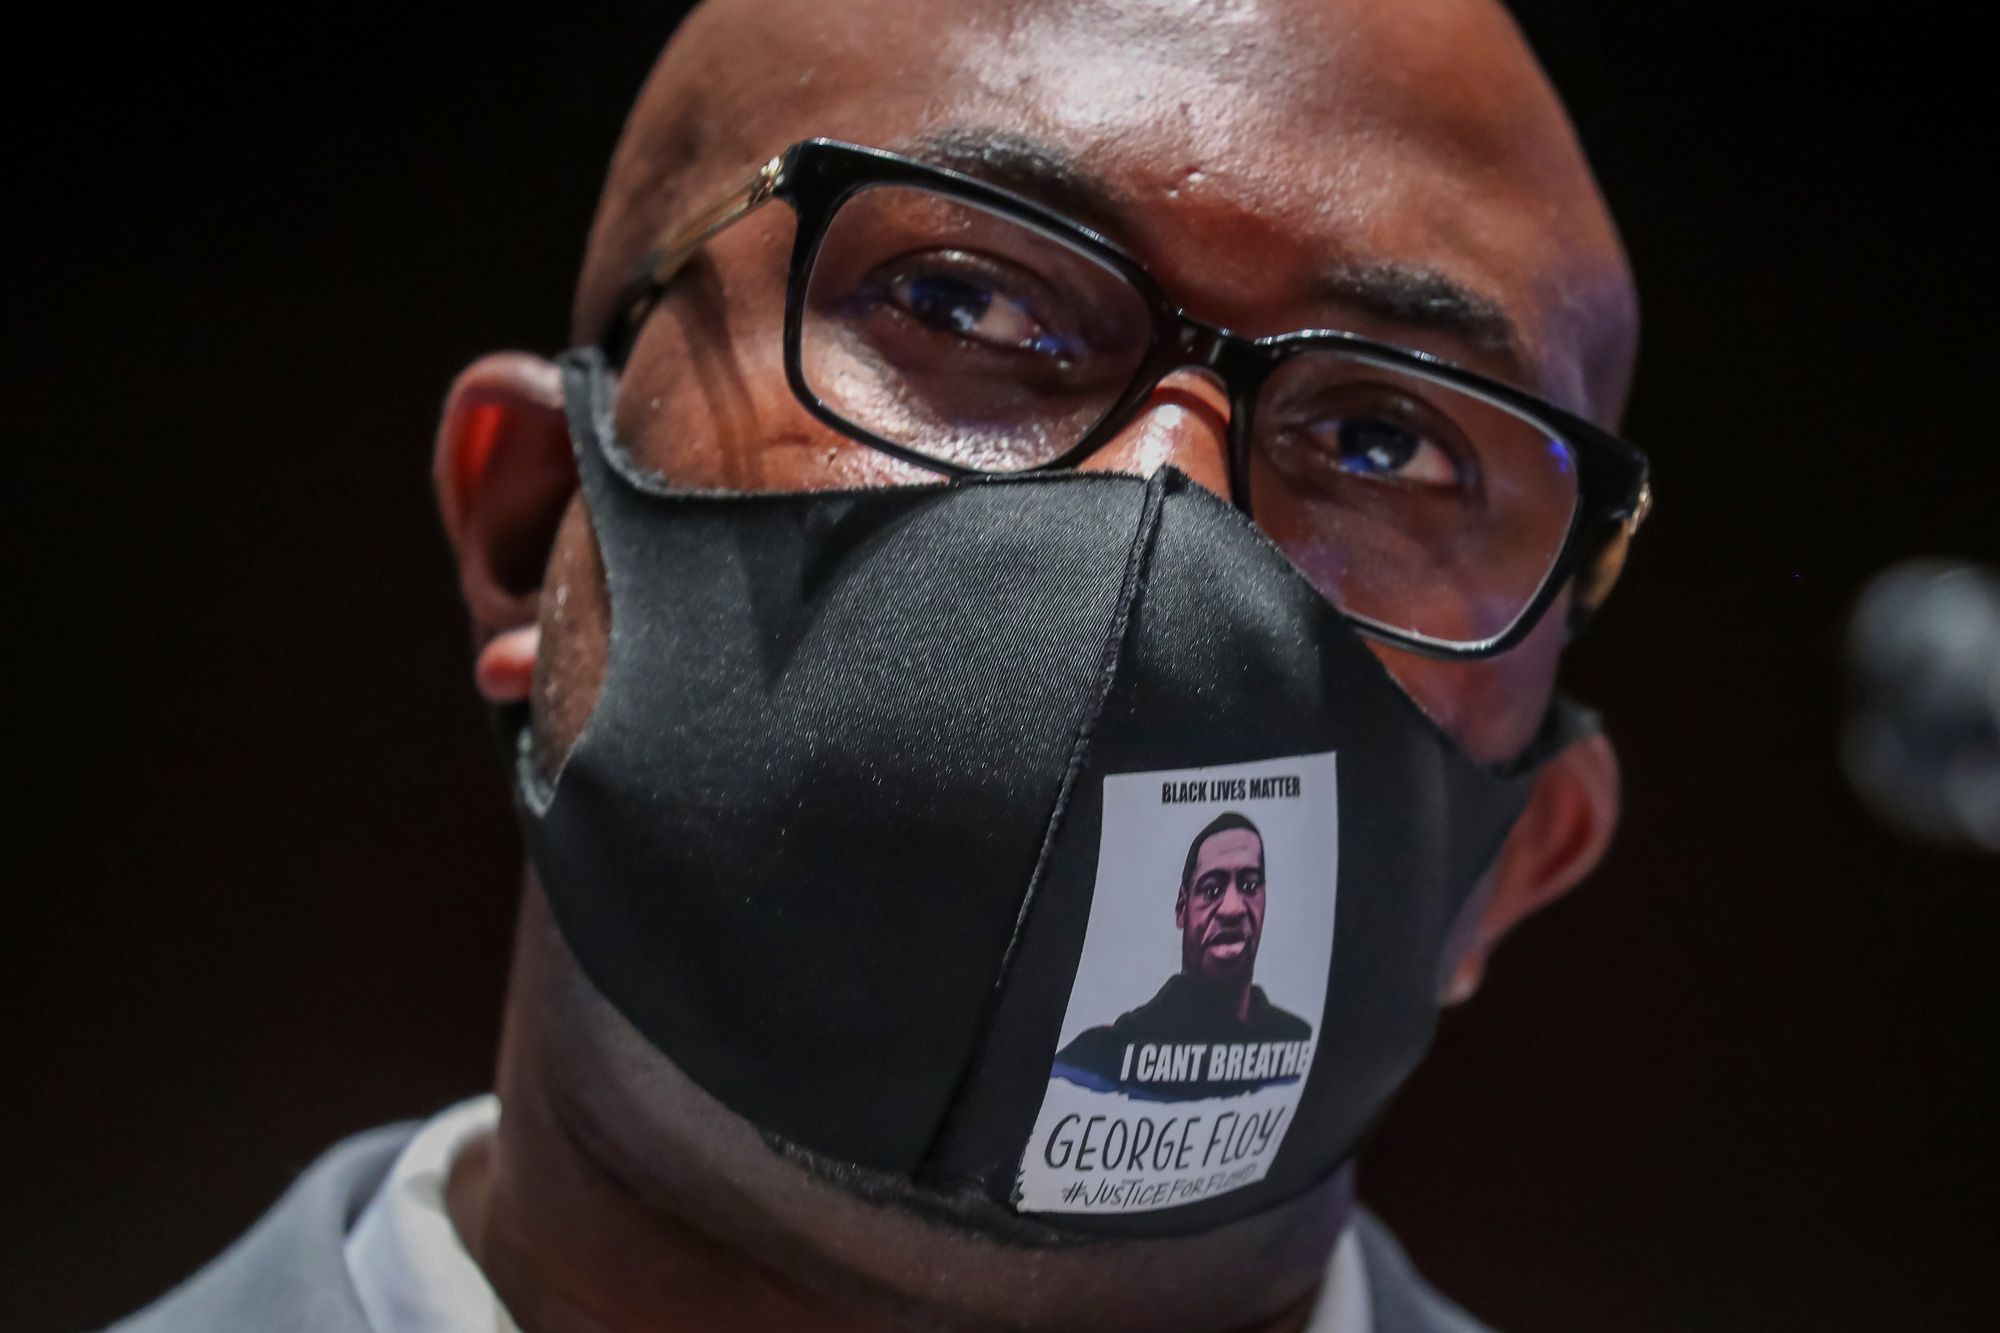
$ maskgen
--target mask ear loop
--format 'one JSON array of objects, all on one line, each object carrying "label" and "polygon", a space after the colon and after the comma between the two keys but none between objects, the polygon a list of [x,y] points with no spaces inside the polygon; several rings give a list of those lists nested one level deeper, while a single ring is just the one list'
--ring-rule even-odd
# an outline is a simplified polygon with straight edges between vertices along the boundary
[{"label": "mask ear loop", "polygon": [[1490,770],[1496,777],[1511,780],[1528,776],[1572,745],[1602,731],[1602,719],[1600,714],[1559,691],[1553,694],[1535,735],[1514,759],[1490,766]]},{"label": "mask ear loop", "polygon": [[485,709],[489,737],[499,760],[511,770],[518,765],[528,739],[528,730],[531,719],[531,705],[526,699],[501,703],[489,703]]},{"label": "mask ear loop", "polygon": [[[617,440],[614,427],[615,379],[600,348],[586,346],[569,351],[560,356],[566,418],[577,469],[577,482],[593,532],[615,477],[639,490],[648,491],[647,484]],[[531,700],[493,706],[489,713],[505,762],[515,774],[515,798],[538,819],[546,815],[554,802],[562,768],[550,771],[536,752],[532,732]]]}]

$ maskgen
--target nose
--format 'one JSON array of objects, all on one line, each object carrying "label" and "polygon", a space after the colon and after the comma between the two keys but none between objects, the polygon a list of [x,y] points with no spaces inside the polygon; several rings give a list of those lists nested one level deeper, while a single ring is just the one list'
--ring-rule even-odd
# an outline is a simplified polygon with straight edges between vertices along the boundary
[{"label": "nose", "polygon": [[1222,498],[1230,498],[1228,444],[1231,410],[1225,387],[1212,372],[1192,367],[1175,371],[1161,380],[1143,408],[1116,436],[1082,463],[1082,470],[1099,470],[1149,476],[1163,466],[1173,465]]},{"label": "nose", "polygon": [[1229,887],[1225,891],[1216,908],[1215,915],[1219,917],[1232,918],[1247,915],[1247,900],[1244,896],[1237,880],[1232,877]]}]

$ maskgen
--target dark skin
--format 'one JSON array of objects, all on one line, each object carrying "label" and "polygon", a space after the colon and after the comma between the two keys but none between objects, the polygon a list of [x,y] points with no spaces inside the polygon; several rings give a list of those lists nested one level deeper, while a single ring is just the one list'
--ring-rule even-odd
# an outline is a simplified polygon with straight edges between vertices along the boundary
[{"label": "dark skin", "polygon": [[[1332,326],[1418,347],[1511,380],[1608,425],[1621,411],[1637,332],[1624,256],[1560,107],[1502,9],[1490,0],[1287,0],[1194,8],[1111,0],[847,0],[715,0],[688,19],[641,95],[615,157],[576,298],[576,340],[594,338],[613,291],[654,241],[791,142],[817,134],[917,153],[1003,134],[1037,144],[1087,178],[1093,216],[1197,316],[1253,334]],[[637,1333],[729,1329],[1295,1330],[1303,1326],[1352,1202],[1351,1171],[1275,1210],[1192,1238],[1066,1245],[945,1225],[906,1207],[868,1202],[780,1154],[637,1035],[581,975],[527,876],[497,1084],[506,1111],[497,1135],[467,1152],[449,1184],[450,1211],[467,1246],[528,1333]],[[558,761],[590,713],[605,661],[610,616],[600,562],[575,484],[553,366],[518,353],[479,360],[454,383],[438,438],[437,483],[479,649],[477,684],[488,700],[529,700],[535,744]],[[711,243],[649,324],[622,399],[622,433],[649,441],[642,462],[680,483],[752,490],[898,484],[927,476],[845,439],[805,414],[784,384],[772,322],[791,216],[774,205]],[[1469,996],[1498,938],[1595,866],[1617,821],[1618,775],[1609,742],[1596,737],[1557,756],[1458,926],[1445,998]],[[1447,664],[1377,647],[1390,672],[1473,756],[1499,760],[1520,749],[1546,707],[1563,639],[1560,607],[1517,650],[1481,664]],[[1182,372],[1087,467],[1143,474],[1170,463],[1222,494],[1227,403],[1204,375]],[[1434,275],[1502,317],[1497,328],[1444,327],[1412,292],[1409,275]]]},{"label": "dark skin", "polygon": [[1225,1009],[1241,1020],[1248,1016],[1252,977],[1265,911],[1264,853],[1261,838],[1249,829],[1226,829],[1205,839],[1197,851],[1193,875],[1177,896],[1175,921],[1183,933],[1183,973],[1215,988]]}]

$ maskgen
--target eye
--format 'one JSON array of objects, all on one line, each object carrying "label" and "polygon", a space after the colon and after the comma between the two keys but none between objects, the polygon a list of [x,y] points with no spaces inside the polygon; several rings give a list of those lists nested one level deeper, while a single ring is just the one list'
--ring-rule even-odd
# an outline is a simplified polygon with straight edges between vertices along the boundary
[{"label": "eye", "polygon": [[929,328],[1001,347],[1058,354],[1062,353],[1062,343],[1041,326],[1021,303],[953,275],[931,274],[901,279],[889,289],[894,303]]},{"label": "eye", "polygon": [[1392,486],[1407,494],[1468,492],[1477,489],[1478,458],[1458,423],[1440,407],[1395,385],[1376,381],[1343,381],[1334,377],[1352,368],[1322,358],[1302,357],[1277,391],[1260,403],[1260,436],[1267,457],[1297,485],[1324,486],[1351,479],[1380,487],[1385,498]]},{"label": "eye", "polygon": [[1331,427],[1337,468],[1357,476],[1397,480],[1427,486],[1451,486],[1459,482],[1458,470],[1448,452],[1414,428],[1377,417],[1354,415],[1325,424]]},{"label": "eye", "polygon": [[927,257],[920,265],[905,264],[904,270],[885,285],[888,302],[926,328],[993,347],[1065,357],[1072,353],[1071,343],[1038,318],[1028,299],[1013,292],[989,270],[992,265],[964,252],[944,251]]}]

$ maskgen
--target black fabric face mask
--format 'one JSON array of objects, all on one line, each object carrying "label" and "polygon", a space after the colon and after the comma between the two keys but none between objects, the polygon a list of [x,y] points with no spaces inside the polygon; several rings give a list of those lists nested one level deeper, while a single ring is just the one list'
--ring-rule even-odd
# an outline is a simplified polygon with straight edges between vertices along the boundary
[{"label": "black fabric face mask", "polygon": [[596,707],[558,775],[543,774],[524,745],[518,775],[528,845],[562,932],[588,976],[641,1033],[717,1099],[767,1132],[837,1160],[988,1198],[1068,1231],[1133,1236],[1196,1232],[1305,1192],[1345,1162],[1430,1041],[1452,925],[1527,800],[1534,766],[1593,724],[1580,709],[1557,705],[1528,754],[1502,772],[1474,763],[1413,704],[1343,618],[1240,513],[1174,470],[1140,478],[1070,473],[848,492],[748,494],[679,491],[639,469],[612,437],[615,383],[595,351],[564,358],[570,429],[610,592],[610,655]]}]

